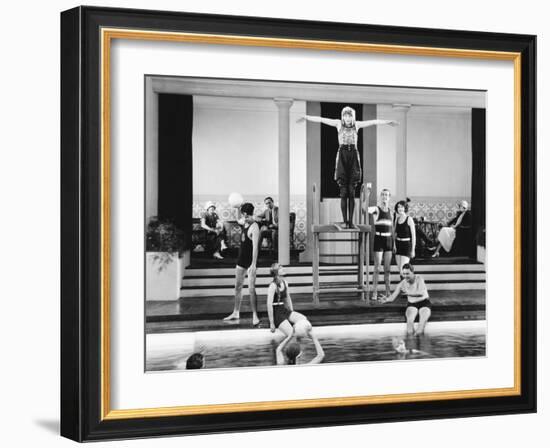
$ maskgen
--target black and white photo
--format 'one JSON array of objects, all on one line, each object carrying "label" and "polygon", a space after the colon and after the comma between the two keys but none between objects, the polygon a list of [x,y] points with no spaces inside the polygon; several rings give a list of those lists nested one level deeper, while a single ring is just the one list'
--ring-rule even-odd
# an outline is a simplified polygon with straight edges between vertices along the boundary
[{"label": "black and white photo", "polygon": [[145,292],[145,371],[261,367],[288,365],[480,357],[486,356],[485,145],[486,91],[450,89],[159,76],[145,77]]}]

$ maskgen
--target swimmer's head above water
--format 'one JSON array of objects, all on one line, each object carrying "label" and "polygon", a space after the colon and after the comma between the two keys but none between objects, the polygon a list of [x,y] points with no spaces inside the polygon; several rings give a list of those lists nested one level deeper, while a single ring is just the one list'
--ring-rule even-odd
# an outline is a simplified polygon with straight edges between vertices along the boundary
[{"label": "swimmer's head above water", "polygon": [[409,353],[407,348],[404,340],[403,339],[393,338],[392,341],[393,346],[396,352],[403,354]]},{"label": "swimmer's head above water", "polygon": [[297,359],[301,356],[302,353],[300,344],[296,342],[292,342],[286,347],[285,352],[288,362],[289,365],[294,365],[297,363]]},{"label": "swimmer's head above water", "polygon": [[204,368],[205,364],[205,360],[203,355],[200,353],[195,353],[190,356],[189,357],[186,362],[186,369],[189,370],[200,369]]}]

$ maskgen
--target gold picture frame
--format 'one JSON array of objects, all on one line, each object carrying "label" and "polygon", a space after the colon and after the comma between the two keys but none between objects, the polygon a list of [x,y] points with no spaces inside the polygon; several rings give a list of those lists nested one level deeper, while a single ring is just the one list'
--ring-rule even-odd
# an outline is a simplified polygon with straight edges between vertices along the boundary
[{"label": "gold picture frame", "polygon": [[[79,276],[64,275],[65,288],[62,299],[64,334],[80,334],[91,345],[85,346],[63,339],[63,380],[62,403],[75,402],[82,419],[67,415],[71,410],[64,404],[62,411],[62,434],[73,439],[86,440],[166,434],[276,427],[306,426],[359,421],[380,421],[376,406],[410,403],[420,413],[435,416],[484,414],[489,408],[494,412],[534,412],[535,350],[531,344],[535,333],[533,284],[529,283],[536,271],[535,232],[525,233],[534,229],[534,176],[527,178],[526,173],[534,173],[534,139],[526,133],[534,124],[534,36],[503,35],[496,45],[489,34],[427,30],[421,30],[425,41],[404,37],[398,39],[391,33],[392,27],[370,29],[365,25],[354,26],[364,31],[364,41],[347,41],[344,36],[348,31],[343,24],[317,24],[310,38],[301,36],[298,24],[274,21],[269,36],[251,35],[247,28],[269,19],[224,18],[231,24],[242,27],[242,34],[228,33],[216,17],[141,11],[137,20],[131,11],[81,7],[62,13],[62,76],[64,81],[62,125],[65,139],[62,143],[64,188],[69,188],[76,180],[92,182],[95,198],[71,195],[62,215],[64,226],[75,226],[75,217],[92,208],[97,209],[88,225],[97,227],[97,252],[91,253],[81,240],[73,239],[63,244],[64,263],[87,254],[99,281],[93,291],[84,292],[77,287],[84,274],[91,276],[84,268]],[[367,396],[132,409],[111,409],[110,358],[110,321],[111,173],[111,44],[117,39],[299,49],[305,50],[374,53],[510,61],[514,64],[514,208],[515,212],[514,235],[514,387],[504,388]],[[205,422],[192,417],[240,415],[244,413],[267,414],[256,423],[232,421],[232,426],[206,427]],[[81,109],[75,119],[66,118],[84,97],[90,102],[96,99],[100,118],[99,126],[91,129],[89,119]],[[74,371],[92,367],[84,354],[93,346],[99,358],[86,379]],[[99,76],[96,88],[86,87],[83,70],[96,67]],[[94,133],[98,147],[75,136],[75,127]],[[82,177],[75,176],[75,167],[84,160],[84,152],[90,157],[97,153],[97,161],[80,168]],[[343,37],[333,40],[314,37],[324,29],[333,33],[339,30]],[[295,423],[273,416],[275,410],[301,416]],[[342,421],[335,417],[343,408],[359,416]],[[391,419],[408,418],[393,409]],[[78,37],[90,46],[78,47]],[[182,30],[173,30],[173,23],[179,23]],[[288,36],[290,28],[296,37],[276,37]],[[438,401],[438,407],[424,406]],[[93,298],[84,305],[85,296]],[[173,424],[166,426],[166,419],[171,419]],[[73,83],[76,74],[81,83]],[[98,179],[90,181],[95,171]],[[84,224],[79,222],[79,236]],[[156,24],[148,30],[147,23]],[[78,290],[77,296],[69,292]],[[483,405],[476,409],[476,402]],[[79,320],[74,322],[75,312]]]}]

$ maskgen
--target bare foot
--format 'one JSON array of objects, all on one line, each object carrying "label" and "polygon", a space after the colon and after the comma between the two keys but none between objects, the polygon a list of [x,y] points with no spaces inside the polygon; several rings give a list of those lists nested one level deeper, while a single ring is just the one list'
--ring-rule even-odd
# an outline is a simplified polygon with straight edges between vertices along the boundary
[{"label": "bare foot", "polygon": [[223,319],[225,321],[239,320],[240,318],[240,313],[237,311],[235,311],[228,316]]},{"label": "bare foot", "polygon": [[260,321],[257,315],[254,315],[252,319],[252,323],[253,327],[255,327],[259,325],[260,323]]}]

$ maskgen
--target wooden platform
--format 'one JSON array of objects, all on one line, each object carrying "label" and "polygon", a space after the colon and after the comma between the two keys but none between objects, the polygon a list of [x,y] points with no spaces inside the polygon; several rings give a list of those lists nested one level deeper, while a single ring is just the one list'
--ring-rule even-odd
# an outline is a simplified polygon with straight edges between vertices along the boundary
[{"label": "wooden platform", "polygon": [[[368,262],[369,246],[369,234],[371,230],[371,226],[367,224],[358,224],[351,228],[342,228],[339,224],[312,224],[313,240],[312,283],[312,297],[315,304],[319,304],[319,298],[321,293],[331,291],[332,289],[345,290],[353,290],[358,292],[361,300],[365,300],[369,291],[369,282],[368,278],[369,274]],[[328,282],[320,283],[320,266],[321,258],[325,256],[335,257],[338,254],[321,252],[321,234],[328,234],[332,235],[339,234],[358,235],[355,241],[355,254],[350,250],[344,255],[348,257],[356,255],[355,277],[352,281]],[[326,243],[338,243],[338,239],[326,239]]]},{"label": "wooden platform", "polygon": [[371,231],[371,226],[366,224],[357,224],[355,228],[343,228],[336,224],[321,224],[317,225],[313,225],[312,229],[314,233],[367,233]]}]

